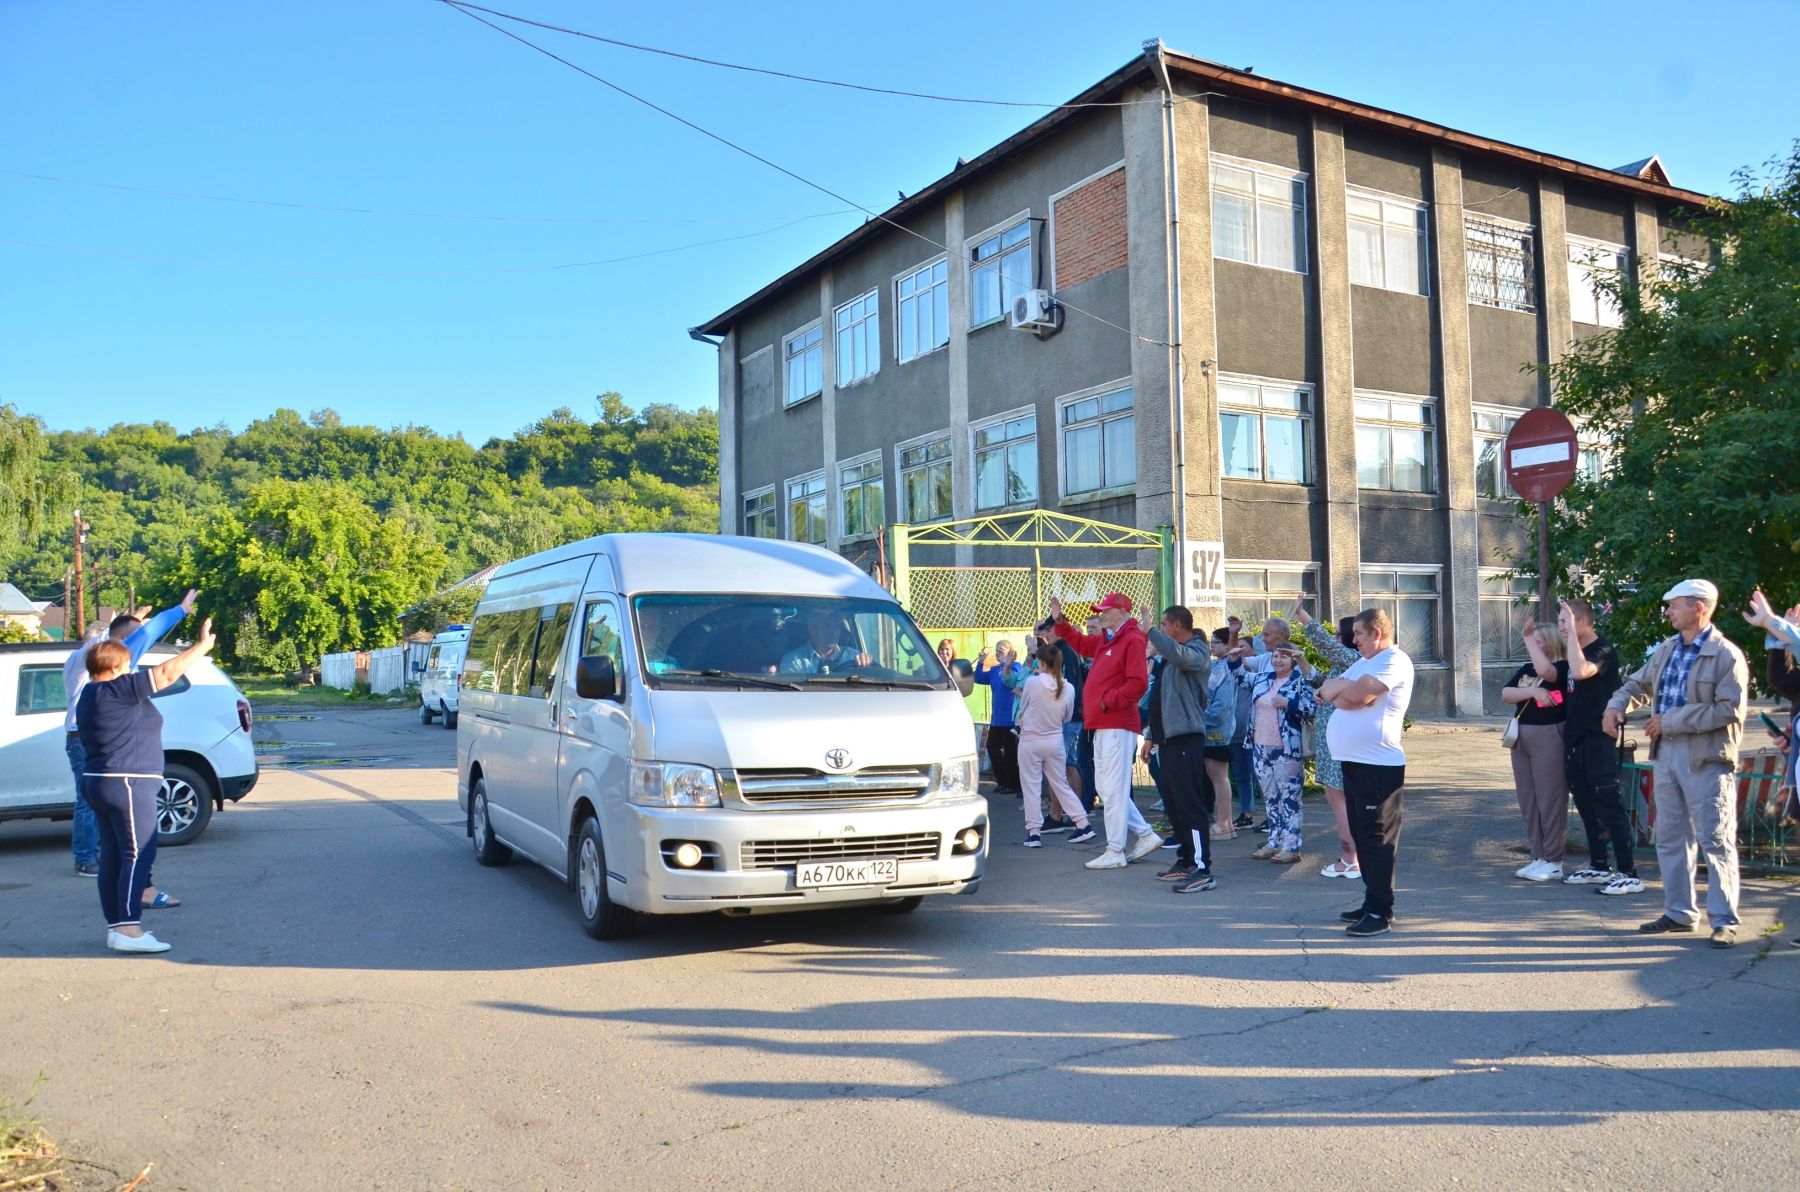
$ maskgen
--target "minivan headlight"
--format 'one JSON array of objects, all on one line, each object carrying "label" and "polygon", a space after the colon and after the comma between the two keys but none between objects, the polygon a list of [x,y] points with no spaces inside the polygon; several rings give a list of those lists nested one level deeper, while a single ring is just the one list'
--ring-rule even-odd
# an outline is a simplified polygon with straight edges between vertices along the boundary
[{"label": "minivan headlight", "polygon": [[632,762],[627,797],[629,803],[647,806],[689,808],[721,806],[718,781],[715,771],[708,767],[680,763]]},{"label": "minivan headlight", "polygon": [[939,765],[938,794],[945,797],[968,797],[977,794],[979,779],[978,758],[972,754],[965,757],[954,758]]}]

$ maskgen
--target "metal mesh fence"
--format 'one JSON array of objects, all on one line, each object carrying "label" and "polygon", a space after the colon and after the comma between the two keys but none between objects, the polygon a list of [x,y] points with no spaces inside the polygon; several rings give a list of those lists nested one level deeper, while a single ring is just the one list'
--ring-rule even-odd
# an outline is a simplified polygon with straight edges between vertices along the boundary
[{"label": "metal mesh fence", "polygon": [[1033,624],[1043,617],[1050,597],[1060,597],[1071,620],[1081,622],[1101,597],[1116,590],[1130,597],[1138,610],[1153,610],[1157,597],[1157,573],[1151,570],[1044,568],[1035,575],[1030,567],[913,567],[911,571],[909,610],[918,624],[929,631],[959,629],[1010,629]]}]

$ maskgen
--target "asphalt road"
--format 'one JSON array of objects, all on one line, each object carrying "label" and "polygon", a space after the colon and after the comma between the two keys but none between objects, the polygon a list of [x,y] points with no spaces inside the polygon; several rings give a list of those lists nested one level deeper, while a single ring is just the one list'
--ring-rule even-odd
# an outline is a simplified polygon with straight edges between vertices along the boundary
[{"label": "asphalt road", "polygon": [[1218,890],[1174,897],[1147,866],[1089,874],[1079,847],[1022,850],[1015,802],[1004,800],[988,880],[974,897],[930,901],[913,916],[866,913],[665,920],[643,938],[609,946],[582,935],[568,891],[536,868],[479,869],[471,858],[453,797],[451,734],[401,711],[361,710],[259,723],[273,764],[250,799],[218,816],[200,842],[159,857],[157,879],[186,903],[150,919],[176,949],[160,958],[108,954],[92,884],[71,879],[66,824],[0,826],[0,1099],[18,1100],[43,1073],[34,1108],[74,1152],[128,1176],[154,1160],[151,1189],[712,1186],[797,1189],[1200,1186],[1769,1188],[1786,1185],[1800,1153],[1800,952],[1761,934],[1780,918],[1800,933],[1800,898],[1791,884],[1749,882],[1744,945],[1730,951],[1633,930],[1660,910],[1658,892],[1625,900],[1515,881],[1516,809],[1493,734],[1414,735],[1397,931],[1376,941],[1348,941],[1334,923],[1357,892],[1316,875],[1329,829],[1315,835],[1305,864],[1283,870],[1249,860],[1249,835],[1220,846]]}]

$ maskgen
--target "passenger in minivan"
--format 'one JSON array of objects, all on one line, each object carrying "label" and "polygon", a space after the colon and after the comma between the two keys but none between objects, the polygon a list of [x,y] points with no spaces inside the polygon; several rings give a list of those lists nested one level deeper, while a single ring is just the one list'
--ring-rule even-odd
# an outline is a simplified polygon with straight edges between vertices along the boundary
[{"label": "passenger in minivan", "polygon": [[779,672],[798,674],[826,674],[870,665],[872,659],[868,653],[853,653],[841,641],[842,625],[839,617],[830,612],[815,611],[805,614],[808,642],[783,656],[779,664]]}]

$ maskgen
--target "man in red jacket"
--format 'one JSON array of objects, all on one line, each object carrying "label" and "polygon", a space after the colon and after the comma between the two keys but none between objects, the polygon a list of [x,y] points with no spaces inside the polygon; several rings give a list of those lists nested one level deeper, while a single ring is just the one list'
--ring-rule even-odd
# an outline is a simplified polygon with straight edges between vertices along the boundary
[{"label": "man in red jacket", "polygon": [[1060,599],[1049,601],[1056,636],[1092,662],[1083,689],[1083,709],[1086,727],[1093,731],[1096,791],[1103,802],[1107,849],[1085,867],[1092,869],[1119,869],[1156,851],[1162,844],[1131,798],[1131,776],[1141,724],[1138,704],[1148,687],[1147,642],[1139,623],[1131,616],[1133,604],[1127,596],[1113,592],[1094,605],[1103,632],[1094,636],[1080,633],[1064,618]]}]

